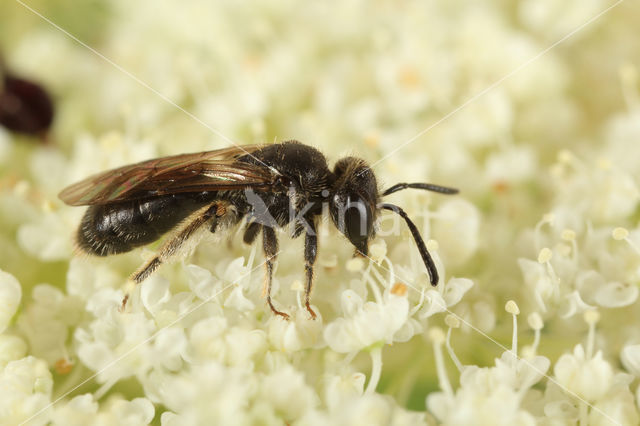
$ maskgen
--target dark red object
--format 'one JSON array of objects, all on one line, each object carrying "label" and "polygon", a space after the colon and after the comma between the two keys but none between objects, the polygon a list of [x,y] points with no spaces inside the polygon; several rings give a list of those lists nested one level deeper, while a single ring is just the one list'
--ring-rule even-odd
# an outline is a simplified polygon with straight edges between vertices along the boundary
[{"label": "dark red object", "polygon": [[14,132],[23,133],[36,136],[45,136],[53,120],[54,110],[51,98],[44,88],[36,83],[4,73],[0,87],[0,125]]}]

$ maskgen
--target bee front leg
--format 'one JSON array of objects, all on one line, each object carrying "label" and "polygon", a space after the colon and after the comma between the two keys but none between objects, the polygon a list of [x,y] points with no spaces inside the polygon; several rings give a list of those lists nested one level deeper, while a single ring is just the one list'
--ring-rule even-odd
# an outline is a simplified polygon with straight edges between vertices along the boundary
[{"label": "bee front leg", "polygon": [[262,226],[263,232],[263,248],[266,259],[265,261],[267,270],[266,281],[266,294],[267,302],[272,312],[277,315],[281,316],[285,319],[289,319],[289,315],[276,309],[273,305],[271,297],[271,293],[273,273],[274,264],[278,250],[278,243],[274,228],[264,225]]},{"label": "bee front leg", "polygon": [[310,221],[309,223],[309,228],[305,236],[305,248],[304,252],[306,280],[305,293],[305,306],[312,319],[316,320],[316,315],[310,305],[310,297],[312,289],[314,273],[313,267],[317,256],[317,236],[315,223]]}]

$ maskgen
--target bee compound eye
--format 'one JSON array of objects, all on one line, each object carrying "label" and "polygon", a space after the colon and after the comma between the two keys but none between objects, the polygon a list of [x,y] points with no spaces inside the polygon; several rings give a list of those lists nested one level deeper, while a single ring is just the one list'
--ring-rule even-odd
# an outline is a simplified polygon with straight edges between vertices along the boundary
[{"label": "bee compound eye", "polygon": [[370,227],[371,229],[371,214],[367,205],[367,204],[360,200],[354,201],[350,200],[347,204],[344,214],[345,215],[344,220],[346,234],[349,239],[353,242],[368,238]]}]

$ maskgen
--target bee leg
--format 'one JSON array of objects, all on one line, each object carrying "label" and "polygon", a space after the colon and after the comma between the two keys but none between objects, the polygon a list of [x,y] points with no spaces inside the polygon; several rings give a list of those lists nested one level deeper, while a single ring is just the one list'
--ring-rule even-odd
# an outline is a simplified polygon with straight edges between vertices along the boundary
[{"label": "bee leg", "polygon": [[310,228],[305,235],[305,245],[304,249],[305,267],[306,278],[305,295],[305,306],[311,317],[314,321],[316,319],[316,315],[310,305],[310,297],[312,289],[314,273],[313,268],[317,254],[317,236],[315,223],[311,221],[308,221]]},{"label": "bee leg", "polygon": [[289,319],[289,315],[276,309],[273,305],[271,298],[271,292],[273,272],[274,263],[278,250],[278,243],[274,228],[266,226],[262,226],[263,234],[263,248],[266,259],[265,261],[267,270],[266,281],[266,294],[267,302],[272,312],[277,315],[281,316],[285,319]]},{"label": "bee leg", "polygon": [[[195,232],[213,218],[214,218],[212,226],[213,228],[220,218],[226,214],[226,209],[224,204],[220,203],[216,203],[200,209],[193,213],[179,226],[178,230],[163,243],[159,251],[129,278],[135,284],[139,284],[151,275],[160,265],[168,260],[179,251]],[[129,297],[129,292],[127,291],[122,304],[123,309]]]},{"label": "bee leg", "polygon": [[244,243],[248,244],[252,244],[255,240],[260,230],[261,226],[259,223],[255,222],[251,222],[246,225],[245,232],[244,231],[243,239]]}]

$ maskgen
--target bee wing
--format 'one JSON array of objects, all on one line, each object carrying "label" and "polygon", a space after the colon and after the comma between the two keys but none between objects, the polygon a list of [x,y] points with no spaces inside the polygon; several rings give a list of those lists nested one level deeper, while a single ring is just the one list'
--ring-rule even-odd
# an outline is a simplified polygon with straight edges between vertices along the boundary
[{"label": "bee wing", "polygon": [[114,202],[178,193],[240,189],[247,188],[269,187],[276,177],[275,173],[265,165],[259,165],[238,161],[241,156],[250,154],[260,148],[260,145],[227,148],[218,150],[177,155],[149,160],[103,172],[89,177],[66,188],[59,194],[59,198],[67,204],[75,206],[107,204]]}]

